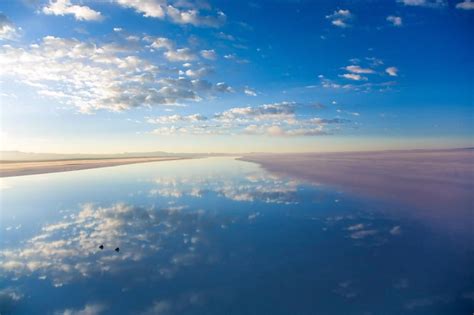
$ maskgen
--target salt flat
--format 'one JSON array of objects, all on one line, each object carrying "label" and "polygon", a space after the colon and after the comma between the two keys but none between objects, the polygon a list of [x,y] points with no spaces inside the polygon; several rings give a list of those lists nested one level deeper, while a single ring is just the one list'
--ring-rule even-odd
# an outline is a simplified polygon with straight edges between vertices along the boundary
[{"label": "salt flat", "polygon": [[[473,187],[474,181],[474,149],[454,149],[448,150],[378,151],[374,152],[279,154],[255,154],[244,156],[243,160],[259,163],[265,169],[272,172],[291,176],[314,183],[318,183],[335,186],[346,192],[397,202],[402,206],[396,211],[405,212],[433,220],[440,224],[448,225],[453,229],[472,230],[474,219],[473,213],[474,195]],[[412,208],[421,210],[413,213]]]}]

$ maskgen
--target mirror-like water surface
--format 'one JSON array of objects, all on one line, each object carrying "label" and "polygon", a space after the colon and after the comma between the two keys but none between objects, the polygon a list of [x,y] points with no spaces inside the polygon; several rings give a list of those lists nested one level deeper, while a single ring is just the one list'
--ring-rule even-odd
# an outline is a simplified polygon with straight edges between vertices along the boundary
[{"label": "mirror-like water surface", "polygon": [[471,314],[474,306],[474,263],[472,246],[460,245],[424,223],[384,212],[382,208],[390,206],[374,200],[361,200],[329,187],[311,185],[265,172],[255,164],[222,157],[181,161],[149,163],[91,170],[2,179],[0,225],[0,314],[403,314]]}]

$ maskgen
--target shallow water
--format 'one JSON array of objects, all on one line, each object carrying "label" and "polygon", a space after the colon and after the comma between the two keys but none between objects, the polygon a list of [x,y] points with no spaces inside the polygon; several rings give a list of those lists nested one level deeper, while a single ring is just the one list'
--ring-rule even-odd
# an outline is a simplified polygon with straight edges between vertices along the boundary
[{"label": "shallow water", "polygon": [[229,158],[208,158],[204,159],[149,163],[71,172],[28,176],[3,179],[1,185],[0,242],[0,314],[403,314],[471,314],[474,310],[474,260],[472,247],[447,237],[440,231],[418,221],[383,211],[394,206],[379,201],[347,195],[331,187],[312,185],[264,172],[258,165]]}]

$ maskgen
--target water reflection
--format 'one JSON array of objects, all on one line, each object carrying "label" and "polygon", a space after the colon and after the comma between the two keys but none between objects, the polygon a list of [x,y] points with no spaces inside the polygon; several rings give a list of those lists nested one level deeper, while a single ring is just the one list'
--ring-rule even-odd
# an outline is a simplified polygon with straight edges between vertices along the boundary
[{"label": "water reflection", "polygon": [[[459,248],[419,223],[395,217],[386,217],[369,201],[358,201],[322,187],[312,186],[267,174],[252,164],[224,158],[128,166],[114,170],[97,170],[42,177],[26,177],[9,184],[12,188],[2,195],[2,215],[0,259],[0,314],[342,314],[398,314],[402,313],[425,314],[461,313],[472,308],[474,297],[474,275],[470,268],[473,262],[472,253]],[[39,188],[36,183],[47,179],[50,188],[34,203],[21,197]],[[58,205],[55,201],[57,192],[70,196],[69,201]],[[34,223],[26,218],[37,215],[35,211],[45,211]],[[77,188],[79,182],[89,189],[81,193]],[[22,211],[30,215],[21,216]]]}]

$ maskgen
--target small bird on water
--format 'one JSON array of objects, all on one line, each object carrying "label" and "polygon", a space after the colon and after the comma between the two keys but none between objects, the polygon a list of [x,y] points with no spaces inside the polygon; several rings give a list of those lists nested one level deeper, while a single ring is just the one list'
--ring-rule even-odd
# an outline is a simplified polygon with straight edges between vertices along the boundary
[{"label": "small bird on water", "polygon": [[104,245],[101,244],[99,247],[102,251],[104,249]]},{"label": "small bird on water", "polygon": [[116,253],[117,252],[121,251],[120,250],[119,247],[115,248]]}]

